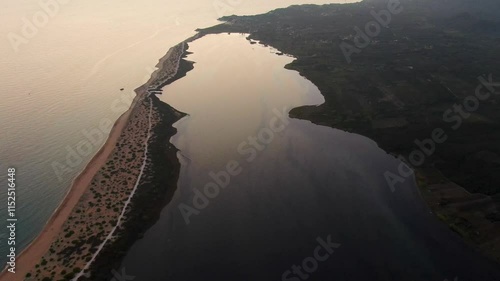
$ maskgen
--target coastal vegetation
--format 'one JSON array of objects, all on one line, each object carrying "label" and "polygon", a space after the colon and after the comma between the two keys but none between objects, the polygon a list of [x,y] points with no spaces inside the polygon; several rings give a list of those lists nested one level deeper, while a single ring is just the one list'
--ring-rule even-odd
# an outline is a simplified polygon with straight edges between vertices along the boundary
[{"label": "coastal vegetation", "polygon": [[[90,185],[65,223],[61,232],[37,265],[25,276],[25,280],[71,280],[78,276],[80,280],[111,280],[113,269],[119,269],[121,259],[126,251],[158,218],[161,210],[170,200],[175,190],[180,166],[176,155],[177,149],[168,141],[177,131],[171,125],[185,115],[159,100],[150,90],[156,90],[182,77],[193,68],[193,63],[182,59],[186,56],[186,45],[182,43],[170,49],[158,65],[159,69],[153,73],[151,79],[144,85],[137,89],[137,100],[132,106],[132,112],[124,129],[109,159],[93,178]],[[123,211],[125,216],[119,225],[119,219]],[[124,207],[128,199],[132,200],[129,205]],[[137,193],[131,195],[137,184]],[[144,171],[140,172],[145,160]],[[147,154],[145,146],[147,141]]]}]

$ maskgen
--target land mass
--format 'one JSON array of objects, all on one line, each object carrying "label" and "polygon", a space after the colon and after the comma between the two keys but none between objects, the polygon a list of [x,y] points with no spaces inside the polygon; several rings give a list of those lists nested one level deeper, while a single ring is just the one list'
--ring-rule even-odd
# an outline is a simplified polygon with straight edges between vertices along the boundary
[{"label": "land mass", "polygon": [[[325,97],[325,103],[320,106],[306,106],[293,109],[290,117],[309,120],[315,123],[365,135],[376,141],[383,149],[407,162],[417,173],[417,181],[423,197],[436,215],[472,245],[500,262],[500,83],[500,67],[495,58],[500,57],[500,2],[491,0],[474,1],[466,0],[370,0],[353,4],[303,5],[275,10],[265,14],[252,16],[230,16],[221,18],[222,24],[199,30],[200,35],[237,32],[249,34],[249,40],[273,47],[296,58],[287,68],[297,71],[317,86]],[[446,141],[438,143],[432,137],[438,132]],[[401,175],[395,175],[395,193]]]}]

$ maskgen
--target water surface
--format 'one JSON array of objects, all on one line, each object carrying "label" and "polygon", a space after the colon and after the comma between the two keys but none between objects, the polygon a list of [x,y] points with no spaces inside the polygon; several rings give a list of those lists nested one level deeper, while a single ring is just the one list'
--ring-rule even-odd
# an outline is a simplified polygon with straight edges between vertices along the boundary
[{"label": "water surface", "polygon": [[[275,50],[257,44],[252,45],[240,34],[208,36],[191,44],[188,59],[196,62],[195,67],[186,77],[166,87],[161,99],[189,115],[175,124],[179,131],[172,139],[172,143],[180,149],[179,158],[182,164],[178,188],[171,203],[165,207],[158,222],[129,251],[122,265],[128,274],[140,280],[156,281],[241,280],[302,280],[296,275],[282,275],[294,265],[302,265],[303,260],[312,256],[319,238],[341,244],[335,251],[303,280],[446,280],[498,280],[500,274],[497,267],[476,254],[462,243],[460,238],[435,219],[423,203],[411,177],[393,193],[384,178],[385,171],[396,172],[398,161],[377,147],[375,142],[365,137],[295,119],[276,117],[283,113],[283,108],[322,104],[323,98],[316,87],[297,73],[283,68],[294,59],[277,55]],[[214,180],[209,174],[228,170],[227,163],[238,163],[239,173],[230,178],[230,184],[213,193],[204,204],[194,195]],[[180,205],[198,208],[187,220],[180,210]],[[279,128],[271,137],[268,128]],[[258,145],[251,145],[252,137],[257,137]]]}]

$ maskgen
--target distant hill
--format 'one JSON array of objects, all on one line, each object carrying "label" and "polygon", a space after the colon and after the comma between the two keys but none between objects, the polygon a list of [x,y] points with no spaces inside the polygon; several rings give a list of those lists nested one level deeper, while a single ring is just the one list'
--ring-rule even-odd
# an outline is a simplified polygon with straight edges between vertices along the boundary
[{"label": "distant hill", "polygon": [[[496,20],[500,20],[500,1],[494,0],[427,0],[425,1],[420,1],[426,6],[433,10],[439,15],[452,16],[464,13],[468,13],[482,19]],[[412,2],[418,4],[419,1],[404,0],[404,2]]]}]

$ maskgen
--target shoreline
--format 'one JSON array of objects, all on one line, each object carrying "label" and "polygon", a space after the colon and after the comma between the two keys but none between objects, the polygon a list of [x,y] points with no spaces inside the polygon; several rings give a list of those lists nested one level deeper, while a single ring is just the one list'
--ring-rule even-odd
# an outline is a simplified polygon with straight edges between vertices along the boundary
[{"label": "shoreline", "polygon": [[[106,139],[102,146],[73,180],[70,187],[61,202],[44,225],[41,231],[16,257],[16,269],[15,274],[7,271],[8,266],[5,266],[0,274],[0,281],[19,281],[27,279],[27,274],[31,272],[49,250],[59,235],[64,232],[63,227],[82,199],[91,186],[93,181],[106,164],[112,157],[115,150],[119,149],[118,144],[120,140],[124,137],[123,134],[130,124],[136,112],[142,103],[149,95],[149,89],[152,83],[157,82],[156,88],[172,82],[172,78],[178,75],[180,62],[185,55],[186,49],[185,45],[187,41],[184,41],[173,47],[161,58],[156,66],[157,68],[146,83],[134,90],[136,94],[129,108],[117,118]],[[165,66],[172,66],[172,57],[176,60],[174,69],[167,69],[167,75],[160,78],[157,76],[165,71]],[[178,54],[172,54],[177,50]]]},{"label": "shoreline", "polygon": [[469,246],[498,264],[500,263],[500,245],[495,239],[496,235],[500,230],[500,226],[484,215],[486,210],[500,206],[497,198],[479,193],[472,193],[460,185],[452,181],[445,176],[438,169],[430,167],[424,168],[413,168],[415,175],[415,183],[421,195],[422,199],[433,214],[435,218],[454,232]]},{"label": "shoreline", "polygon": [[50,246],[61,230],[63,225],[82,196],[87,189],[94,176],[101,168],[105,163],[115,147],[119,137],[126,126],[133,111],[139,100],[143,98],[138,92],[132,103],[128,110],[121,114],[114,124],[106,140],[99,150],[90,160],[79,174],[73,180],[71,186],[62,201],[45,224],[41,232],[31,241],[29,245],[18,254],[16,260],[16,273],[9,273],[6,266],[0,274],[0,281],[10,281],[23,280],[25,276],[36,264],[48,250]]}]

